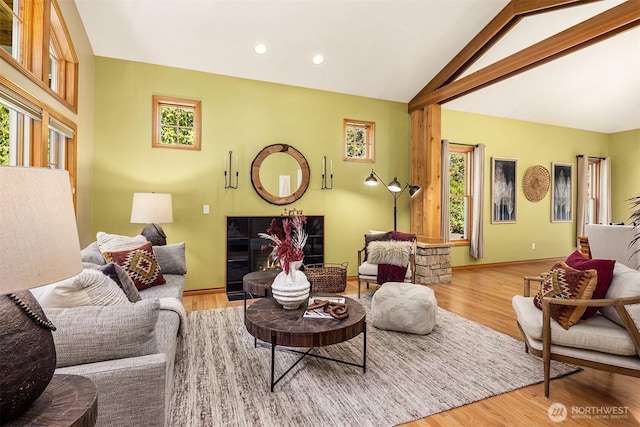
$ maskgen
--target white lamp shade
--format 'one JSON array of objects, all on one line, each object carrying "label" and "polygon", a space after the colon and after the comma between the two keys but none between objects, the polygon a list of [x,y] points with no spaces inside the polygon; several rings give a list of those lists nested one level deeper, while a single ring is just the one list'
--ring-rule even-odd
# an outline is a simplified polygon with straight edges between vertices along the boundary
[{"label": "white lamp shade", "polygon": [[28,167],[18,167],[0,166],[0,295],[53,283],[79,274],[82,270],[79,241],[68,172],[63,170]]},{"label": "white lamp shade", "polygon": [[171,194],[165,193],[134,193],[132,207],[130,222],[143,224],[154,223],[156,224],[173,222],[172,211],[172,201]]}]

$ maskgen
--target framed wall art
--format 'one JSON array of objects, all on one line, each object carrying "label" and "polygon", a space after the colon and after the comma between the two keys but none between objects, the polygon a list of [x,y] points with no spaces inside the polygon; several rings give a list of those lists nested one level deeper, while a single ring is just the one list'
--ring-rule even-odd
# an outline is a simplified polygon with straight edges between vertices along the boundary
[{"label": "framed wall art", "polygon": [[572,185],[572,164],[553,162],[551,175],[552,181],[551,222],[571,222],[573,214]]},{"label": "framed wall art", "polygon": [[492,197],[491,201],[492,205],[492,223],[515,223],[517,215],[517,159],[492,157]]}]

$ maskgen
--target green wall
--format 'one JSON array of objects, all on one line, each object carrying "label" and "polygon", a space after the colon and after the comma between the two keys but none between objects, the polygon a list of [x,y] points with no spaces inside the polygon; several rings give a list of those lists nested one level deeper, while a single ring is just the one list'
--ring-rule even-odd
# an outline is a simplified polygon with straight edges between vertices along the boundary
[{"label": "green wall", "polygon": [[[521,184],[524,173],[529,166],[541,165],[551,171],[551,162],[573,163],[573,200],[575,208],[576,188],[576,155],[608,156],[609,135],[580,130],[447,110],[442,111],[442,137],[452,142],[472,144],[482,143],[486,144],[485,179],[485,257],[477,261],[468,255],[468,247],[453,247],[452,252],[452,265],[460,265],[492,263],[566,256],[576,247],[575,219],[570,223],[551,222],[551,198],[550,191],[540,202],[530,202],[524,195]],[[491,157],[501,157],[517,159],[517,223],[491,224]]]},{"label": "green wall", "polygon": [[[138,233],[142,226],[128,223],[133,192],[169,192],[173,194],[174,223],[163,225],[170,242],[187,242],[188,290],[224,287],[225,269],[225,216],[260,215],[280,215],[285,207],[270,205],[257,195],[250,183],[250,164],[261,148],[276,143],[287,143],[301,151],[311,166],[310,188],[299,201],[286,207],[300,209],[310,215],[326,215],[326,262],[349,262],[349,275],[356,274],[356,250],[362,246],[364,233],[371,229],[388,230],[393,227],[393,198],[383,186],[369,187],[362,183],[373,167],[382,178],[390,181],[396,174],[401,182],[409,179],[410,127],[406,104],[229,77],[179,69],[97,57],[95,63],[94,133],[95,137],[91,234],[101,231],[130,235]],[[538,203],[526,200],[519,183],[517,203],[517,222],[513,224],[490,224],[490,170],[492,156],[518,159],[518,184],[528,166],[541,165],[551,169],[551,162],[572,163],[574,184],[576,155],[612,156],[613,217],[616,222],[628,215],[623,200],[640,192],[639,130],[610,135],[599,133],[459,112],[442,109],[442,137],[454,142],[486,145],[485,258],[477,262],[468,256],[468,247],[453,247],[452,265],[504,262],[564,256],[575,248],[575,223],[551,223],[550,193]],[[153,94],[202,100],[202,151],[151,149],[151,98]],[[342,124],[344,118],[376,122],[376,163],[343,162],[342,157]],[[230,149],[239,157],[240,189],[224,190],[224,163]],[[333,161],[334,190],[321,190],[321,167],[324,154]],[[408,231],[410,199],[405,193],[398,199],[398,230]],[[202,214],[203,204],[211,205],[211,214]]]},{"label": "green wall", "polygon": [[[132,62],[95,57],[95,151],[94,156],[92,233],[99,231],[130,235],[138,233],[142,225],[129,223],[133,192],[168,192],[173,194],[174,223],[163,225],[170,243],[185,241],[187,246],[188,289],[223,287],[225,276],[225,217],[236,215],[280,215],[285,208],[269,204],[258,196],[250,183],[250,164],[261,148],[276,143],[287,143],[301,151],[311,166],[310,187],[299,201],[286,207],[300,209],[308,215],[325,215],[326,233],[325,261],[330,262],[349,262],[349,274],[356,274],[356,251],[363,245],[363,235],[370,229],[391,229],[393,225],[392,196],[384,187],[367,187],[363,183],[373,167],[387,181],[397,175],[401,183],[409,178],[409,117],[405,104]],[[151,102],[152,94],[202,100],[202,151],[151,148]],[[376,163],[343,162],[342,157],[343,118],[376,122]],[[239,159],[240,181],[238,190],[225,190],[223,169],[225,159],[231,149]],[[324,154],[333,162],[334,190],[321,190],[321,167]],[[398,201],[398,229],[409,229],[409,196],[403,195]],[[202,215],[203,204],[210,204],[211,214]]]},{"label": "green wall", "polygon": [[640,129],[630,131],[615,133],[610,135],[610,153],[612,166],[611,169],[612,191],[612,221],[617,223],[621,222],[628,223],[631,214],[631,210],[627,200],[640,194]]}]

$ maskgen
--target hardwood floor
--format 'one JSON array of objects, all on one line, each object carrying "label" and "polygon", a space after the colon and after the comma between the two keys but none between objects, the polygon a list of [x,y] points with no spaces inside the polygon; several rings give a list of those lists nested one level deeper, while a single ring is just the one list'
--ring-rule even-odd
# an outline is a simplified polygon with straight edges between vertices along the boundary
[{"label": "hardwood floor", "polygon": [[[584,368],[581,372],[551,381],[550,399],[544,398],[543,384],[537,384],[424,418],[404,425],[412,427],[431,426],[588,426],[640,426],[640,379]],[[452,284],[431,286],[441,307],[518,339],[522,340],[511,304],[512,296],[522,293],[524,275],[536,275],[550,268],[554,260],[545,260],[496,266],[453,269]],[[191,311],[242,305],[242,301],[229,301],[223,292],[197,295],[186,295],[183,300],[186,310]],[[555,402],[564,404],[569,413],[566,419],[560,423],[553,422],[548,415],[549,406]],[[622,418],[607,418],[602,415],[586,416],[587,411],[611,411],[612,407],[616,409]],[[357,280],[349,280],[345,294],[357,294]]]}]

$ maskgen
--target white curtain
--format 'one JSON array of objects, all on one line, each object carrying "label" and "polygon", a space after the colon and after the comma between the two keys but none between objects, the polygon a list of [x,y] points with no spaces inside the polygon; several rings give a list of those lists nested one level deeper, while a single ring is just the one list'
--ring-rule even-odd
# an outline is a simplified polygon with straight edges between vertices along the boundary
[{"label": "white curtain", "polygon": [[472,223],[470,239],[470,256],[474,258],[479,259],[484,257],[484,195],[485,167],[485,148],[484,144],[479,144],[474,148],[473,159],[474,168],[473,171],[473,180]]},{"label": "white curtain", "polygon": [[598,211],[599,223],[607,225],[611,222],[611,177],[610,158],[605,158],[600,160],[600,177],[599,200]]},{"label": "white curtain", "polygon": [[577,195],[576,218],[576,237],[586,236],[586,231],[585,227],[588,216],[588,201],[587,186],[588,156],[581,155],[577,157]]},{"label": "white curtain", "polygon": [[441,153],[441,235],[445,243],[450,241],[450,200],[449,171],[450,167],[449,146],[448,140],[442,140]]}]

